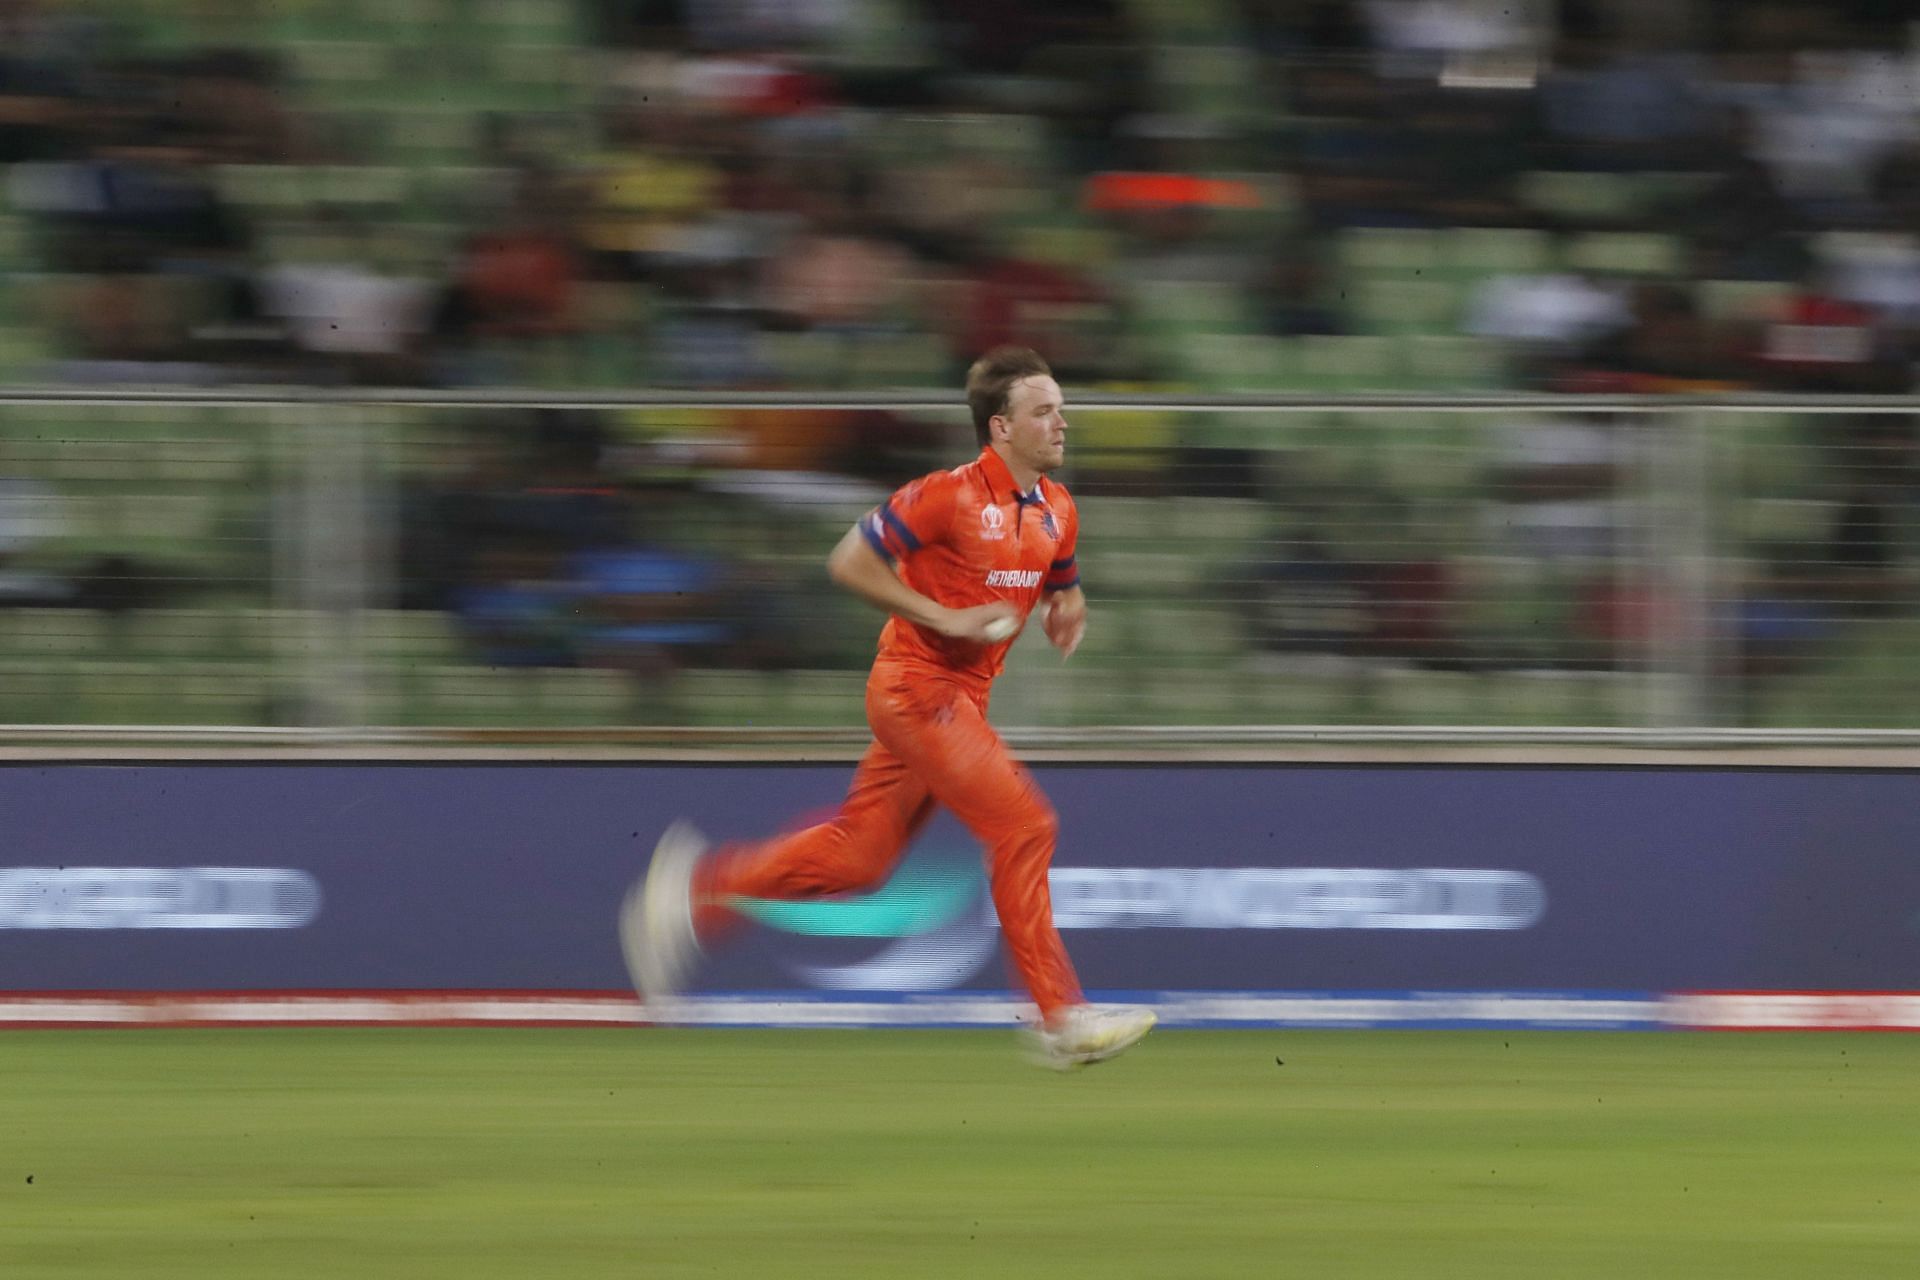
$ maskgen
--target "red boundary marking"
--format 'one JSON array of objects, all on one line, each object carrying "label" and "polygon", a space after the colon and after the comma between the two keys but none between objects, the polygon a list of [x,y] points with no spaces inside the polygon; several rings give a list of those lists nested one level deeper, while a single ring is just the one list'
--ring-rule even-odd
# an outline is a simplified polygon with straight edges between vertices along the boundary
[{"label": "red boundary marking", "polygon": [[[1685,1029],[1720,1031],[1844,1031],[1920,1033],[1920,990],[1822,990],[1697,990],[1671,993],[1666,999],[1673,1010],[1669,1025]],[[1727,1007],[1737,1016],[1742,1005],[1749,1006],[1752,1016],[1705,1020],[1686,1017],[1689,1003],[1698,1001],[1714,1007]],[[1912,1016],[1899,1021],[1883,1021],[1889,1005],[1910,1007]]]},{"label": "red boundary marking", "polygon": [[[426,990],[295,989],[264,991],[43,991],[0,992],[0,1029],[96,1029],[142,1027],[393,1026],[616,1026],[645,1024],[639,1000],[631,994],[599,990],[560,990],[542,991],[466,989]],[[449,1012],[448,1007],[464,1004],[494,1006],[484,1011]],[[247,1010],[274,1005],[273,1013]]]}]

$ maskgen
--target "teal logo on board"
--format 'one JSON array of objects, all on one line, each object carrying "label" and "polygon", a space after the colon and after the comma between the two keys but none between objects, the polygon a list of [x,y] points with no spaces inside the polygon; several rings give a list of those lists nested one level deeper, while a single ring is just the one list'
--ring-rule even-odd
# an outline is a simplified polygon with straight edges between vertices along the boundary
[{"label": "teal logo on board", "polygon": [[978,854],[961,847],[943,843],[910,852],[887,883],[873,893],[802,901],[735,898],[733,908],[781,936],[774,949],[781,965],[817,988],[854,991],[936,991],[961,985],[975,976],[997,948],[997,931]]}]

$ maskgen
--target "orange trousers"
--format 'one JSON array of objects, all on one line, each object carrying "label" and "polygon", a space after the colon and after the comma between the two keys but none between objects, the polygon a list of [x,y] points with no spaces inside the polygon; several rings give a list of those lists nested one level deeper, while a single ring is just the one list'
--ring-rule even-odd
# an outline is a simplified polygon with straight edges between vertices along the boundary
[{"label": "orange trousers", "polygon": [[916,668],[877,663],[867,686],[866,711],[875,740],[859,764],[848,793],[834,818],[787,836],[755,844],[724,846],[705,862],[696,877],[696,896],[712,904],[733,896],[786,900],[872,890],[886,880],[938,803],[953,811],[985,847],[991,892],[1010,961],[1045,1019],[1085,999],[1053,921],[1048,876],[1056,842],[1057,818],[1046,798],[986,720],[987,691]]}]

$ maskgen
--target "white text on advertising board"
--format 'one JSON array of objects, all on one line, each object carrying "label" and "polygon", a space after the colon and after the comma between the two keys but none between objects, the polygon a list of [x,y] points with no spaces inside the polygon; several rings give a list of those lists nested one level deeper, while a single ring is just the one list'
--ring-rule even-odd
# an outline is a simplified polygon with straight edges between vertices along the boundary
[{"label": "white text on advertising board", "polygon": [[1535,876],[1518,870],[1433,868],[1055,868],[1049,874],[1056,925],[1064,929],[1122,929],[1127,928],[1501,930],[1529,928],[1546,911],[1546,889]]},{"label": "white text on advertising board", "polygon": [[0,867],[0,929],[282,929],[303,927],[319,914],[322,896],[318,882],[305,871],[289,868],[247,867],[68,867]]}]

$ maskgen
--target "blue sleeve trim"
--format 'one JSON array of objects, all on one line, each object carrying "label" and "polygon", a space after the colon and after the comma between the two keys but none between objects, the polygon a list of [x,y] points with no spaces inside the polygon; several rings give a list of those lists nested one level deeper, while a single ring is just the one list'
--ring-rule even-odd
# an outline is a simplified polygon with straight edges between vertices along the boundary
[{"label": "blue sleeve trim", "polygon": [[890,564],[895,563],[896,558],[874,526],[878,523],[870,516],[860,521],[860,529],[870,546]]},{"label": "blue sleeve trim", "polygon": [[1067,590],[1079,586],[1081,579],[1077,573],[1070,581],[1058,584],[1048,583],[1043,587],[1043,591],[1048,592]]},{"label": "blue sleeve trim", "polygon": [[882,504],[879,510],[880,517],[897,536],[907,551],[918,551],[921,547],[920,541],[908,526],[891,510],[890,502]]},{"label": "blue sleeve trim", "polygon": [[1072,567],[1075,562],[1075,557],[1071,556],[1065,558],[1052,561],[1050,567],[1050,572],[1057,572]]}]

